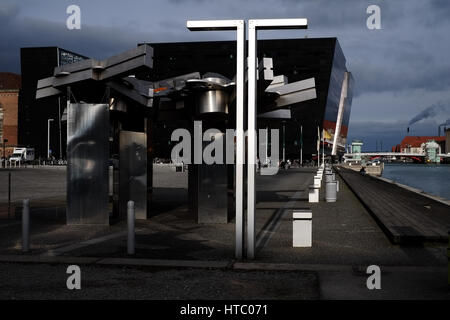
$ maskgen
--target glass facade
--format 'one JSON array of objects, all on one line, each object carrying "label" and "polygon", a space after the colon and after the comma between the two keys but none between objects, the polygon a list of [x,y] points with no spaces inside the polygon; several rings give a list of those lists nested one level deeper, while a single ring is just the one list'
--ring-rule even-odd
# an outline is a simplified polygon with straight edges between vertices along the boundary
[{"label": "glass facade", "polygon": [[[347,71],[346,64],[346,60],[338,41],[336,41],[330,78],[327,98],[323,123],[325,142],[327,147],[331,148],[334,140],[337,118],[338,118],[339,108],[345,74]],[[348,129],[348,119],[346,123],[343,120],[340,134],[337,140],[340,146],[344,140],[344,146]],[[344,112],[343,119],[345,119],[345,114],[347,107],[347,101],[344,102]],[[351,90],[346,93],[351,95]],[[349,97],[351,105],[351,96]],[[349,109],[348,111],[348,117],[349,119]],[[339,150],[343,148],[342,147],[337,149]]]},{"label": "glass facade", "polygon": [[63,49],[59,49],[59,64],[60,66],[69,64],[77,62],[85,59],[85,57],[73,53],[65,50]]},{"label": "glass facade", "polygon": [[345,146],[347,142],[347,137],[349,125],[351,111],[353,94],[354,83],[354,79],[352,74],[348,72],[348,80],[347,97],[345,101],[344,108],[342,123],[339,140],[339,144],[343,145],[345,149]]}]

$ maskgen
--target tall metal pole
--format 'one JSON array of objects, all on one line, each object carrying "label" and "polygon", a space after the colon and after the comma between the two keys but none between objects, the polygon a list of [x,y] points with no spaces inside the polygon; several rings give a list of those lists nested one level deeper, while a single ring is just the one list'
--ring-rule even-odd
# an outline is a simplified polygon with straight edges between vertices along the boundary
[{"label": "tall metal pole", "polygon": [[303,133],[302,124],[300,127],[300,166],[303,166]]},{"label": "tall metal pole", "polygon": [[248,152],[247,167],[247,259],[254,259],[255,255],[255,188],[256,136],[256,94],[257,86],[256,82],[257,72],[257,35],[256,24],[254,20],[249,20],[248,25],[249,30],[248,39],[248,108],[247,112],[248,118],[248,144],[247,148]]},{"label": "tall metal pole", "polygon": [[236,168],[236,224],[235,255],[237,259],[242,259],[244,242],[243,236],[244,230],[244,206],[243,202],[244,186],[244,174],[245,152],[244,129],[244,103],[245,59],[245,22],[241,20],[237,22],[237,63],[236,92],[237,96],[236,109],[236,157],[237,161]]},{"label": "tall metal pole", "polygon": [[265,142],[265,162],[268,163],[268,153],[269,133],[268,135],[269,131],[269,127],[267,126],[266,125]]},{"label": "tall metal pole", "polygon": [[324,163],[325,157],[324,147],[325,143],[325,137],[324,132],[325,132],[323,128],[322,130],[322,165],[325,165],[325,161]]},{"label": "tall metal pole", "polygon": [[6,150],[5,146],[7,141],[6,139],[3,139],[3,160],[2,164],[5,169],[6,167]]},{"label": "tall metal pole", "polygon": [[236,30],[237,34],[236,69],[236,174],[235,209],[236,213],[235,224],[235,256],[238,260],[243,258],[243,250],[244,242],[243,238],[244,226],[244,217],[243,213],[244,207],[243,201],[244,187],[244,155],[245,151],[244,130],[244,81],[245,59],[245,24],[244,20],[217,20],[213,21],[187,21],[187,28],[192,31],[206,31],[229,30]]},{"label": "tall metal pole", "polygon": [[60,97],[58,97],[58,116],[59,134],[59,159],[62,159],[62,136],[61,119],[61,108]]},{"label": "tall metal pole", "polygon": [[50,157],[50,122],[54,120],[55,119],[48,119],[48,139],[47,154],[47,159],[51,158]]},{"label": "tall metal pole", "polygon": [[320,129],[318,125],[317,130],[318,135],[317,142],[317,162],[319,168],[320,166]]},{"label": "tall metal pole", "polygon": [[283,127],[282,125],[283,133],[283,162],[285,162],[285,124],[283,121]]},{"label": "tall metal pole", "polygon": [[257,69],[257,30],[286,29],[307,29],[307,19],[261,19],[259,20],[249,20],[248,23],[248,112],[248,150],[247,173],[247,259],[255,259],[255,173],[257,148],[256,143],[256,111]]},{"label": "tall metal pole", "polygon": [[11,172],[8,172],[8,219],[10,218],[10,214],[11,200]]}]

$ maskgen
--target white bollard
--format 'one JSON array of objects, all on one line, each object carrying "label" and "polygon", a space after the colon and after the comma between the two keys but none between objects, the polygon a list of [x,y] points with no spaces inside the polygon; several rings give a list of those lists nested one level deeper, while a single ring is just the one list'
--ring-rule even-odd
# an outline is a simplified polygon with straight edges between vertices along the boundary
[{"label": "white bollard", "polygon": [[314,176],[314,185],[319,188],[321,187],[321,177],[317,176]]},{"label": "white bollard", "polygon": [[293,210],[293,247],[312,247],[312,211],[309,209],[302,209],[298,210]]},{"label": "white bollard", "polygon": [[319,187],[314,185],[310,185],[309,187],[309,191],[308,198],[309,203],[318,203],[319,201]]},{"label": "white bollard", "polygon": [[130,255],[134,255],[135,253],[135,218],[134,201],[128,201],[127,206],[127,223],[128,227],[127,248],[127,254]]},{"label": "white bollard", "polygon": [[22,251],[24,252],[28,252],[29,250],[29,225],[30,219],[29,215],[30,207],[29,209],[30,203],[29,199],[25,199],[23,200],[22,221]]}]

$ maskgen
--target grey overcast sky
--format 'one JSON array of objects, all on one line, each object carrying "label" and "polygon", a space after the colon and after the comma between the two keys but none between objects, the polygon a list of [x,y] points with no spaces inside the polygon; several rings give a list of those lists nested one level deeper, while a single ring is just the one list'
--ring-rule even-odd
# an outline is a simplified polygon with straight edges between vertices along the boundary
[{"label": "grey overcast sky", "polygon": [[[384,150],[401,141],[411,120],[426,109],[425,117],[410,126],[410,135],[437,135],[437,125],[450,118],[450,0],[279,0],[275,1],[263,0],[253,1],[231,0],[167,0],[163,1],[143,0],[114,1],[110,0],[24,0],[18,1],[0,0],[0,70],[20,73],[19,48],[30,46],[59,46],[94,58],[103,58],[133,47],[139,42],[157,42],[219,40],[233,40],[233,33],[223,32],[190,32],[185,28],[186,20],[195,19],[305,18],[309,19],[309,29],[278,32],[272,31],[261,32],[260,38],[331,37],[337,37],[347,59],[347,67],[354,74],[356,90],[353,102],[348,139],[361,138],[365,143],[365,150],[374,150],[377,142],[382,141]],[[76,3],[81,9],[81,30],[67,30],[66,25],[66,7]],[[381,9],[381,30],[369,30],[366,25],[367,16],[366,10],[369,5],[378,5]]]}]

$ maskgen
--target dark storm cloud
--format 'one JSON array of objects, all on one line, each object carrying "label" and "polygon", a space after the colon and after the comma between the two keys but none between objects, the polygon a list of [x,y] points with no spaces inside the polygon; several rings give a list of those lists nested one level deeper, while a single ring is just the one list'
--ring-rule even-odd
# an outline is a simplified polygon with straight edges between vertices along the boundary
[{"label": "dark storm cloud", "polygon": [[443,19],[448,20],[450,16],[450,1],[446,0],[430,0],[429,3],[431,9],[435,15],[436,16]]},{"label": "dark storm cloud", "polygon": [[352,64],[351,70],[354,74],[357,81],[357,85],[356,96],[365,93],[379,93],[389,91],[395,92],[402,90],[406,90],[425,89],[431,91],[439,91],[448,89],[450,84],[450,67],[437,64],[412,64],[403,68],[399,68],[399,63],[393,63],[391,68],[381,68],[375,65],[357,64]]},{"label": "dark storm cloud", "polygon": [[[104,58],[134,47],[141,42],[158,42],[171,40],[172,41],[188,40],[194,36],[188,33],[181,38],[179,33],[180,25],[172,23],[168,20],[162,20],[157,27],[145,33],[128,30],[118,27],[91,26],[83,24],[81,30],[68,30],[65,25],[65,19],[60,23],[33,18],[20,18],[20,6],[16,4],[6,3],[0,5],[0,30],[7,30],[0,33],[0,70],[20,73],[20,48],[36,46],[57,46],[94,58]],[[184,31],[184,20],[180,30]]]}]

